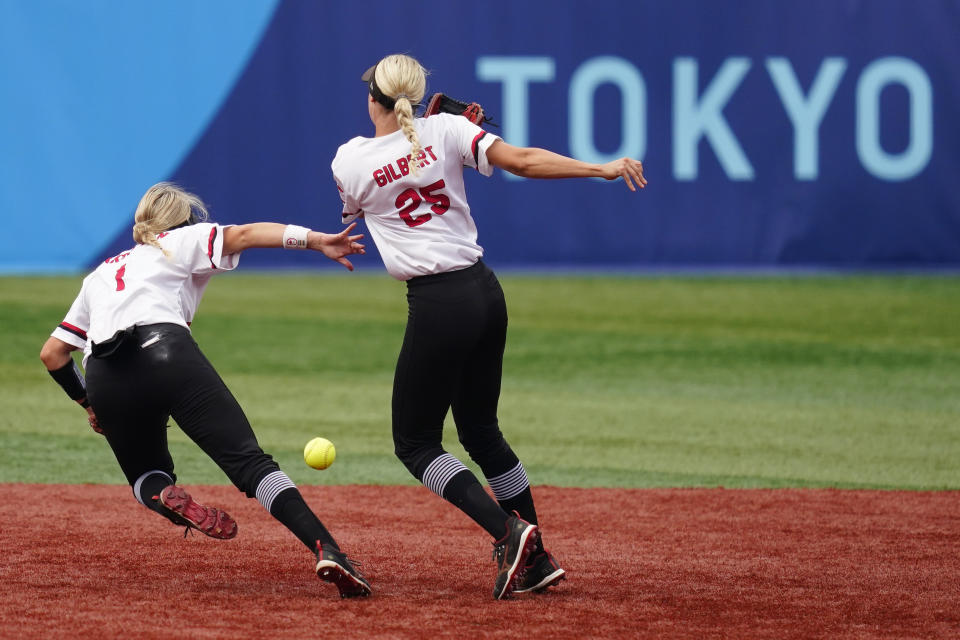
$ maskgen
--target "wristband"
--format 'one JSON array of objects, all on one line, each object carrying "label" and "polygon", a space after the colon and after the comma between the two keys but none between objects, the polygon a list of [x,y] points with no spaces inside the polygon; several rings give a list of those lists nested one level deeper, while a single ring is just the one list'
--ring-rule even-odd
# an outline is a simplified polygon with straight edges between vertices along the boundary
[{"label": "wristband", "polygon": [[86,392],[84,380],[72,358],[69,362],[59,369],[55,370],[49,372],[51,376],[64,390],[71,399],[78,401],[86,397]]},{"label": "wristband", "polygon": [[283,247],[286,249],[307,249],[307,236],[310,230],[305,227],[294,225],[286,225],[283,234]]}]

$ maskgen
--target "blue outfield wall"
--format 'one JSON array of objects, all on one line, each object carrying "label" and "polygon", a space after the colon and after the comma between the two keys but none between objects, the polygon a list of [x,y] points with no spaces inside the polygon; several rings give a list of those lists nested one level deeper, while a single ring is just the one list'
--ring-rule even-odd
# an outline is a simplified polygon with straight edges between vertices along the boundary
[{"label": "blue outfield wall", "polygon": [[[513,144],[539,146],[594,162],[627,155],[643,159],[650,186],[641,194],[598,180],[531,181],[496,172],[492,178],[469,174],[467,190],[489,262],[498,267],[727,268],[731,267],[952,268],[960,267],[960,188],[954,185],[960,164],[960,36],[960,2],[945,0],[702,1],[417,3],[256,0],[237,5],[226,0],[137,3],[0,0],[0,78],[6,93],[0,107],[0,205],[7,233],[0,237],[0,273],[80,271],[130,245],[131,217],[139,196],[153,182],[171,178],[204,197],[218,222],[288,221],[327,231],[339,229],[339,200],[328,168],[338,146],[355,135],[372,135],[360,73],[386,53],[409,52],[430,68],[429,89],[482,102],[501,126],[489,129]],[[316,256],[253,250],[243,258],[244,265],[337,268]],[[380,268],[374,251],[357,261],[361,269]]]}]

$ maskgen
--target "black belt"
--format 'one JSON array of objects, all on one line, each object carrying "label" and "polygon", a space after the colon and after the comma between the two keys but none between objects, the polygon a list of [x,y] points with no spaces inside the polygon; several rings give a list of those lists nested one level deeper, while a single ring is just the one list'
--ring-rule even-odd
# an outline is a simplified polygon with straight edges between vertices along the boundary
[{"label": "black belt", "polygon": [[115,356],[135,346],[140,338],[150,333],[162,334],[176,332],[185,332],[189,334],[189,330],[177,324],[171,323],[158,323],[147,325],[134,325],[118,331],[111,338],[99,343],[91,342],[91,354],[93,358],[103,359]]},{"label": "black belt", "polygon": [[419,276],[411,278],[406,281],[409,286],[415,286],[421,284],[432,283],[449,279],[468,278],[478,276],[488,269],[482,259],[478,259],[476,263],[466,268]]}]

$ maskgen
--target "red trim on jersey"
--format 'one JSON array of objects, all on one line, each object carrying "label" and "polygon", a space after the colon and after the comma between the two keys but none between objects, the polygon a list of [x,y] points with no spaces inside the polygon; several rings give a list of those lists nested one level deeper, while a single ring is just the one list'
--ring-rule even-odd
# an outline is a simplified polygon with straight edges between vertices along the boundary
[{"label": "red trim on jersey", "polygon": [[81,338],[85,340],[87,339],[87,333],[83,330],[73,325],[66,322],[61,322],[59,325],[60,328]]},{"label": "red trim on jersey", "polygon": [[471,149],[478,171],[479,169],[479,142],[487,135],[486,131],[481,130],[481,131],[473,140],[471,144]]},{"label": "red trim on jersey", "polygon": [[208,243],[208,258],[210,259],[211,265],[215,270],[217,267],[213,260],[214,250],[214,245],[215,239],[217,235],[217,228],[215,225],[211,230],[211,231]]}]

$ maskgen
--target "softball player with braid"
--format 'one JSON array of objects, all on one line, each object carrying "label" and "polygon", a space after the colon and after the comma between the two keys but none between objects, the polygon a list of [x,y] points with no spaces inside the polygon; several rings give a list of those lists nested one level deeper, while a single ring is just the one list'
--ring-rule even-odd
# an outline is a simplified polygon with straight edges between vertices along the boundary
[{"label": "softball player with braid", "polygon": [[[317,576],[336,585],[342,597],[367,596],[371,588],[307,504],[293,482],[260,447],[244,412],[190,335],[189,327],[211,275],[236,268],[242,250],[257,247],[280,247],[316,250],[352,270],[348,255],[365,252],[351,226],[335,236],[295,226],[267,223],[227,226],[204,222],[208,214],[201,199],[169,183],[160,183],[148,189],[136,209],[133,236],[137,246],[105,261],[85,279],[79,294],[64,319],[43,346],[40,359],[69,396],[87,409],[91,426],[104,435],[140,503],[177,524],[193,528],[213,538],[229,539],[238,534],[236,522],[222,510],[198,504],[177,482],[166,438],[167,418],[172,416],[183,431],[211,457],[242,492],[255,499],[317,555]],[[70,352],[84,349],[85,382]]]},{"label": "softball player with braid", "polygon": [[[530,487],[524,468],[500,431],[497,415],[507,323],[505,300],[497,278],[484,262],[465,194],[462,169],[470,167],[489,177],[495,166],[529,178],[600,177],[612,180],[622,177],[630,190],[645,186],[641,162],[626,158],[602,165],[585,163],[541,149],[512,147],[461,116],[443,113],[415,120],[413,110],[426,94],[425,70],[413,57],[391,54],[361,76],[369,87],[368,112],[375,129],[374,138],[356,137],[340,147],[331,167],[342,199],[345,224],[362,216],[391,276],[407,283],[408,321],[395,373],[392,403],[392,426],[396,455],[423,485],[461,509],[492,536],[497,569],[493,597],[500,600],[512,593],[540,591],[564,578],[564,571],[543,545]],[[465,465],[441,447],[444,418],[451,407],[460,442],[486,478],[496,499],[492,499]]]}]

